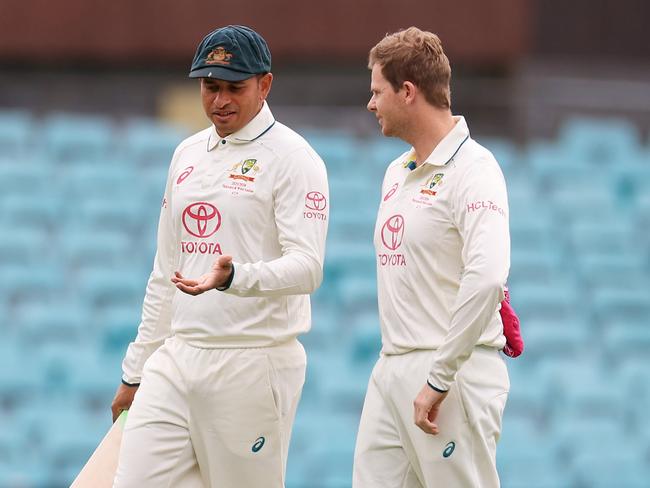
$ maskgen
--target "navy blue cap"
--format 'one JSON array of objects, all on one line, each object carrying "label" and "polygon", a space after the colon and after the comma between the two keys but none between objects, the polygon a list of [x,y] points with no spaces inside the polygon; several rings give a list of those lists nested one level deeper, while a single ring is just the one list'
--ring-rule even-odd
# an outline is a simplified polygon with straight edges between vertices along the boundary
[{"label": "navy blue cap", "polygon": [[190,78],[212,78],[230,81],[241,81],[258,74],[270,72],[271,68],[271,55],[265,40],[255,31],[245,26],[237,25],[231,25],[219,28],[207,35],[200,43],[194,57],[189,75]]}]

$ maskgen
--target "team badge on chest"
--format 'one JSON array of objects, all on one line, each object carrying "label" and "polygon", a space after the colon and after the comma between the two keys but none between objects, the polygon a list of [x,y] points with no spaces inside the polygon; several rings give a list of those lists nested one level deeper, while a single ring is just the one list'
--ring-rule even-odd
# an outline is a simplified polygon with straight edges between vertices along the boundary
[{"label": "team badge on chest", "polygon": [[[426,195],[435,196],[437,193],[437,188],[442,184],[442,180],[444,175],[443,173],[437,173],[428,179],[419,192]],[[433,189],[436,188],[436,190]]]},{"label": "team badge on chest", "polygon": [[420,188],[419,192],[412,200],[416,207],[416,208],[429,207],[433,206],[439,191],[440,187],[443,183],[444,173],[436,173],[428,178]]},{"label": "team badge on chest", "polygon": [[254,182],[261,169],[257,159],[249,158],[250,159],[245,159],[233,165],[228,171],[228,181],[224,183],[223,187],[232,191],[233,194],[238,194],[239,192],[250,193],[254,193]]}]

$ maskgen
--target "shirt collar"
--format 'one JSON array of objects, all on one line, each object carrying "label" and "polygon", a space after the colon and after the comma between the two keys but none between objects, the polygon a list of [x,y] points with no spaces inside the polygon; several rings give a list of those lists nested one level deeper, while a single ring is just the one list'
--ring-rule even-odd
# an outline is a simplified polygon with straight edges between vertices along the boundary
[{"label": "shirt collar", "polygon": [[207,150],[211,151],[222,141],[227,141],[231,143],[240,144],[250,142],[258,138],[268,131],[275,123],[273,115],[266,101],[265,100],[259,113],[246,125],[238,131],[223,138],[217,133],[216,129],[213,125],[209,136]]},{"label": "shirt collar", "polygon": [[[450,162],[470,136],[467,124],[463,116],[454,116],[455,125],[452,129],[438,144],[433,151],[424,161],[424,163],[439,166],[444,166]],[[408,167],[409,162],[415,159],[415,152],[413,148],[407,157],[404,167]]]}]

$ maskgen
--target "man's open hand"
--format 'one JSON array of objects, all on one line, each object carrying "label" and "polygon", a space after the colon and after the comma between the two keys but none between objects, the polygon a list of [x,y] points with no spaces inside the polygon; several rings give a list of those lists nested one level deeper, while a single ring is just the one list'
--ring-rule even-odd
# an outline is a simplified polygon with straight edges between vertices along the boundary
[{"label": "man's open hand", "polygon": [[223,255],[216,260],[210,272],[203,275],[197,280],[183,277],[181,273],[176,271],[171,279],[178,289],[190,295],[198,295],[203,293],[212,289],[223,287],[228,281],[233,269],[232,260],[232,256],[227,255]]}]

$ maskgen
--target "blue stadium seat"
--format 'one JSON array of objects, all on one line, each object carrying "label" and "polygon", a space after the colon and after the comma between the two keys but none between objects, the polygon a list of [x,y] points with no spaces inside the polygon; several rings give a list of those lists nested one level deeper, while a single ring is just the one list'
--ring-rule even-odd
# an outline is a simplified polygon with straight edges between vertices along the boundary
[{"label": "blue stadium seat", "polygon": [[536,180],[540,186],[540,193],[546,193],[545,189],[552,187],[561,175],[568,170],[574,173],[579,172],[588,171],[589,167],[584,161],[572,161],[561,149],[555,142],[538,140],[531,143],[525,149],[524,156],[531,175]]},{"label": "blue stadium seat", "polygon": [[618,194],[618,198],[622,205],[629,207],[636,205],[648,194],[648,181],[650,181],[650,152],[646,151],[635,161],[615,168],[614,173],[616,178],[615,185]]},{"label": "blue stadium seat", "polygon": [[379,358],[379,354],[382,346],[382,342],[379,318],[375,309],[371,311],[357,316],[351,324],[347,324],[351,337],[347,339],[350,343],[350,350],[352,362],[368,369],[372,367]]},{"label": "blue stadium seat", "polygon": [[[602,363],[600,357],[593,349],[585,348],[584,350],[561,358],[553,357],[547,357],[538,362],[537,371],[540,387],[547,392],[552,391],[551,414],[554,422],[559,423],[555,427],[556,432],[562,432],[572,423],[578,426],[578,421],[585,420],[584,425],[580,424],[581,428],[585,426],[591,430],[591,425],[601,422],[612,430],[621,425],[623,413],[620,408],[611,412],[603,419],[601,407],[596,403],[600,394],[607,395],[617,385],[618,377]],[[590,405],[590,410],[578,411],[581,405]],[[610,397],[615,400],[621,399],[613,392]],[[613,405],[607,400],[603,400],[602,404]],[[598,418],[598,422],[593,421]]]},{"label": "blue stadium seat", "polygon": [[608,421],[607,417],[602,417],[595,421],[582,420],[574,418],[567,418],[563,424],[557,426],[557,431],[562,447],[560,451],[563,457],[570,465],[574,486],[617,486],[626,487],[647,486],[647,477],[644,484],[639,485],[640,475],[646,474],[648,467],[644,452],[647,447],[643,440],[626,432],[623,425],[616,421]]},{"label": "blue stadium seat", "polygon": [[65,285],[65,275],[62,267],[57,264],[49,266],[41,264],[33,264],[28,266],[22,263],[12,265],[2,265],[0,268],[3,278],[0,282],[0,292],[4,294],[6,299],[15,305],[34,303],[32,302],[50,303],[61,295],[62,289]]},{"label": "blue stadium seat", "polygon": [[570,357],[587,347],[594,347],[596,340],[593,329],[589,324],[576,313],[574,320],[543,320],[532,318],[524,319],[522,325],[522,334],[525,341],[525,360],[538,360],[545,357]]},{"label": "blue stadium seat", "polygon": [[96,321],[95,326],[97,330],[102,351],[110,355],[123,356],[129,343],[136,339],[137,329],[141,319],[141,306],[114,306],[105,311]]},{"label": "blue stadium seat", "polygon": [[507,173],[511,168],[515,168],[522,165],[523,161],[523,156],[517,146],[509,140],[493,137],[480,137],[480,144],[490,150],[504,172]]},{"label": "blue stadium seat", "polygon": [[12,229],[28,227],[54,231],[61,223],[61,217],[62,201],[58,196],[47,193],[40,195],[35,195],[27,193],[21,194],[12,194],[0,196],[1,209],[0,218],[6,225],[10,225]]},{"label": "blue stadium seat", "polygon": [[583,181],[574,185],[561,185],[546,196],[554,204],[554,212],[563,222],[572,223],[586,221],[596,223],[609,222],[617,219],[620,215],[618,208],[615,194],[607,188],[603,188],[598,182]]},{"label": "blue stadium seat", "polygon": [[326,247],[325,270],[326,275],[338,279],[349,275],[370,277],[373,278],[376,276],[376,259],[375,250],[371,240],[363,240],[359,239],[352,241],[337,240],[333,235],[328,242]]},{"label": "blue stadium seat", "polygon": [[[351,487],[353,455],[358,424],[358,416],[341,415],[326,409],[299,410],[294,427],[292,443],[289,456],[288,469],[295,487],[333,488]],[[300,464],[292,463],[292,455],[300,459]]]},{"label": "blue stadium seat", "polygon": [[590,252],[586,250],[582,252],[575,252],[576,271],[581,280],[593,290],[624,289],[636,288],[641,289],[646,289],[650,276],[648,269],[648,260],[644,253],[638,251],[620,252]]},{"label": "blue stadium seat", "polygon": [[71,228],[62,233],[60,247],[62,256],[70,270],[87,267],[111,269],[117,267],[127,267],[134,259],[132,255],[133,249],[137,249],[136,244],[137,240],[133,238],[125,231],[118,231],[110,229],[91,229]]},{"label": "blue stadium seat", "polygon": [[89,316],[87,310],[78,303],[63,301],[54,308],[49,303],[32,303],[28,306],[23,306],[18,310],[16,323],[20,340],[24,343],[25,347],[39,347],[44,344],[57,344],[85,346],[91,345],[83,342],[92,337],[93,332],[89,325]]},{"label": "blue stadium seat", "polygon": [[0,154],[7,157],[18,158],[22,156],[28,152],[28,143],[35,133],[31,116],[28,112],[19,110],[4,110],[0,112]]},{"label": "blue stadium seat", "polygon": [[47,469],[43,464],[41,460],[36,459],[27,461],[21,459],[14,463],[8,464],[0,463],[0,485],[6,487],[36,487],[38,488],[51,486],[52,480]]},{"label": "blue stadium seat", "polygon": [[42,159],[31,156],[9,159],[3,154],[0,160],[0,196],[5,197],[8,195],[23,196],[39,199],[44,196],[56,194],[56,189],[53,184],[55,180],[55,173],[54,168]]},{"label": "blue stadium seat", "polygon": [[363,141],[361,151],[356,154],[360,159],[357,163],[367,174],[375,176],[376,179],[380,184],[390,163],[399,158],[405,153],[410,150],[410,146],[397,138],[390,138],[379,136],[373,136],[368,139]]},{"label": "blue stadium seat", "polygon": [[[650,404],[650,375],[647,374],[647,365],[644,361],[640,361],[638,357],[634,357],[630,360],[625,350],[619,350],[617,353],[621,358],[626,359],[618,369],[618,373],[621,383],[622,388],[626,391],[630,398],[642,399],[641,403]],[[635,324],[634,327],[646,328],[648,326],[647,322],[642,324]]]},{"label": "blue stadium seat", "polygon": [[597,318],[604,323],[614,320],[627,320],[634,321],[641,320],[650,316],[650,294],[647,289],[611,288],[599,288],[592,291],[592,307]]},{"label": "blue stadium seat", "polygon": [[186,129],[176,126],[149,119],[132,119],[125,124],[121,138],[124,154],[142,167],[162,168],[165,174],[177,145],[188,136]]},{"label": "blue stadium seat", "polygon": [[[95,354],[95,358],[83,356],[78,359],[77,367],[70,372],[69,379],[69,387],[79,401],[82,407],[88,412],[94,412],[108,418],[112,400],[121,381],[121,360],[127,348],[124,348],[119,355],[108,356],[103,354]],[[131,340],[135,339],[136,327],[133,327]]]},{"label": "blue stadium seat", "polygon": [[357,205],[354,207],[346,209],[341,201],[340,204],[332,207],[329,218],[329,226],[328,233],[330,241],[337,240],[347,242],[354,241],[372,243],[375,224],[377,216],[377,209],[376,205]]},{"label": "blue stadium seat", "polygon": [[68,206],[67,213],[68,224],[80,226],[83,228],[121,231],[126,231],[136,234],[140,233],[144,227],[153,220],[157,225],[160,207],[156,205],[144,205],[138,197],[118,199],[91,198],[83,199],[73,206]]},{"label": "blue stadium seat", "polygon": [[0,239],[0,265],[3,266],[7,265],[15,267],[21,266],[26,267],[33,265],[42,265],[51,254],[51,243],[48,233],[43,229],[38,227],[28,228],[16,228],[11,225],[7,224],[3,226]]},{"label": "blue stadium seat", "polygon": [[[544,201],[539,198],[538,193],[538,189],[536,179],[532,178],[526,168],[519,167],[511,169],[509,173],[505,175],[511,218],[513,213],[518,213],[521,207],[528,208],[534,207],[539,211],[534,214],[538,215],[540,211],[548,210]],[[525,212],[520,212],[520,215],[525,216]]]},{"label": "blue stadium seat", "polygon": [[146,277],[123,270],[106,270],[86,269],[81,272],[78,284],[78,288],[81,298],[97,311],[104,311],[113,306],[130,306],[134,307],[141,305],[144,294],[146,282]]},{"label": "blue stadium seat", "polygon": [[568,482],[562,475],[562,467],[559,463],[556,455],[554,442],[550,439],[546,432],[532,422],[522,419],[516,420],[510,419],[506,412],[501,438],[497,446],[497,466],[503,488],[566,488],[570,486]]},{"label": "blue stadium seat", "polygon": [[622,213],[617,220],[604,222],[579,221],[574,223],[568,229],[569,238],[576,254],[581,254],[585,252],[596,252],[605,254],[624,253],[631,253],[639,251],[640,246],[638,237],[640,233],[635,227],[634,223],[628,215]]},{"label": "blue stadium seat", "polygon": [[360,151],[359,145],[356,139],[345,132],[323,131],[308,131],[303,131],[303,136],[320,156],[323,160],[330,173],[334,174],[338,171],[345,171],[350,169],[357,165],[363,166],[366,162],[366,155]]},{"label": "blue stadium seat", "polygon": [[47,148],[47,152],[57,161],[67,164],[90,164],[108,157],[112,151],[113,137],[113,127],[109,119],[95,116],[73,115],[60,113],[50,115],[43,121],[42,136]]},{"label": "blue stadium seat", "polygon": [[602,455],[589,456],[585,455],[579,456],[575,462],[572,471],[575,486],[584,486],[592,488],[610,488],[614,487],[637,488],[647,488],[650,475],[650,465],[640,451],[645,450],[643,446],[632,442],[628,439],[621,439],[623,445],[607,445],[603,450]]},{"label": "blue stadium seat", "polygon": [[648,442],[648,447],[650,447],[650,428],[647,421],[647,413],[650,409],[650,377],[647,373],[647,348],[645,355],[633,354],[627,354],[627,351],[620,349],[611,353],[616,354],[613,364],[621,364],[618,368],[618,376],[620,379],[620,388],[628,398],[634,400],[627,403],[629,415],[626,419],[631,431],[637,433]]},{"label": "blue stadium seat", "polygon": [[29,435],[33,442],[37,444],[41,453],[41,462],[47,473],[51,486],[68,486],[81,469],[92,453],[97,445],[111,425],[110,412],[107,405],[102,416],[89,415],[78,400],[73,396],[62,399],[52,399],[35,403],[21,413],[20,423],[24,433]]},{"label": "blue stadium seat", "polygon": [[[511,283],[512,291],[512,303],[523,321],[537,319],[535,320],[557,321],[561,322],[568,318],[574,317],[580,306],[581,292],[570,282],[560,281],[554,282],[541,280],[535,283],[531,282],[523,283]],[[512,267],[516,269],[517,265],[513,263]]]},{"label": "blue stadium seat", "polygon": [[139,179],[136,167],[130,167],[123,165],[106,164],[114,161],[109,159],[101,164],[84,165],[66,169],[62,177],[61,187],[67,199],[76,202],[86,198],[98,199],[103,198],[107,200],[131,199],[136,198],[141,191],[142,185]]},{"label": "blue stadium seat", "polygon": [[329,176],[330,200],[330,210],[336,212],[356,212],[360,207],[364,213],[366,212],[375,213],[371,218],[372,223],[376,219],[376,215],[380,200],[381,186],[383,175],[378,173],[369,175],[359,170],[347,172],[334,173]]},{"label": "blue stadium seat", "polygon": [[[546,218],[542,215],[535,214],[533,218],[525,210],[521,212],[525,217],[518,213],[522,210],[513,209],[511,212],[512,218],[510,224],[510,233],[512,252],[516,254],[530,255],[539,254],[551,254],[550,259],[559,258],[561,249],[559,249],[558,241],[554,226],[550,217]],[[530,212],[535,212],[532,208]]]},{"label": "blue stadium seat", "polygon": [[[535,366],[537,362],[533,360],[529,363],[526,359],[526,350],[522,360],[508,361],[508,371],[510,379],[510,390],[506,406],[504,421],[509,423],[517,418],[524,419],[531,424],[545,418],[552,405],[552,400],[540,386],[544,379],[538,372]],[[517,429],[508,428],[510,432]],[[526,348],[531,345],[528,341]]]},{"label": "blue stadium seat", "polygon": [[319,288],[316,293],[312,295],[311,305],[312,313],[312,326],[309,332],[299,337],[300,342],[304,345],[306,349],[326,349],[331,346],[335,345],[338,341],[337,333],[340,319],[337,307],[335,303],[336,297],[332,298],[326,295],[334,286],[332,282],[329,282]]},{"label": "blue stadium seat", "polygon": [[360,412],[363,404],[366,389],[373,364],[362,365],[358,363],[353,363],[346,346],[342,346],[347,350],[342,353],[334,354],[335,349],[328,351],[324,351],[318,354],[311,350],[308,366],[308,379],[317,383],[315,393],[319,400],[320,405],[333,411],[350,412]]},{"label": "blue stadium seat", "polygon": [[340,303],[343,311],[375,310],[377,306],[377,287],[376,278],[372,275],[355,275],[349,274],[341,277],[338,282],[338,290]]},{"label": "blue stadium seat", "polygon": [[648,351],[650,351],[650,317],[646,316],[645,320],[639,320],[636,324],[632,321],[621,318],[614,322],[608,322],[603,337],[603,344],[606,354],[613,360],[622,356],[628,357],[635,357],[641,360],[647,357]]},{"label": "blue stadium seat", "polygon": [[17,411],[34,401],[40,392],[42,385],[42,373],[37,363],[38,358],[33,348],[23,348],[17,338],[18,334],[12,334],[3,328],[2,332],[4,339],[0,345],[0,401],[6,413]]},{"label": "blue stadium seat", "polygon": [[634,160],[638,157],[640,148],[639,143],[639,134],[635,126],[629,121],[617,119],[593,118],[574,117],[566,121],[561,128],[560,137],[560,146],[567,159],[573,163],[585,163],[596,169],[605,170]]},{"label": "blue stadium seat", "polygon": [[139,168],[138,177],[141,185],[142,201],[153,208],[159,210],[162,202],[166,184],[168,172],[168,166],[161,166],[147,166]]}]

